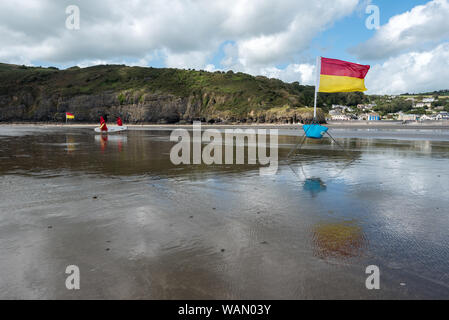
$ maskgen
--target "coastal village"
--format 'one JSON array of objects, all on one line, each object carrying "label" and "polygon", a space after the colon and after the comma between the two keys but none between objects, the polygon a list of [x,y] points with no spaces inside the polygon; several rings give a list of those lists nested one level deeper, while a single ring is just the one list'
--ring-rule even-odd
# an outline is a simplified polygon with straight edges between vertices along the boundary
[{"label": "coastal village", "polygon": [[[393,120],[407,122],[418,121],[416,122],[449,120],[449,96],[409,96],[405,95],[397,96],[391,96],[376,96],[370,97],[371,102],[354,106],[350,106],[333,104],[328,112],[327,120],[340,121],[350,121],[359,120],[368,121]],[[397,111],[394,110],[396,105],[401,105],[395,109],[401,109]],[[387,112],[393,110],[396,112]]]}]

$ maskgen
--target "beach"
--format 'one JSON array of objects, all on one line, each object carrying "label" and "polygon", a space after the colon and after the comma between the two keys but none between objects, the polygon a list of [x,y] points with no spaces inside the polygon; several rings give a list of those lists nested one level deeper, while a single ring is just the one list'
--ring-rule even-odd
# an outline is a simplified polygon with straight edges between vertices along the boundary
[{"label": "beach", "polygon": [[[0,238],[0,292],[3,299],[400,299],[432,299],[449,297],[449,274],[448,195],[449,132],[446,128],[382,127],[370,126],[362,128],[331,123],[329,132],[346,149],[342,150],[327,138],[320,141],[310,141],[288,162],[287,155],[302,133],[296,125],[225,126],[227,128],[279,129],[279,167],[276,175],[260,176],[259,165],[173,165],[168,156],[174,143],[169,141],[170,131],[181,126],[132,125],[126,134],[103,136],[93,134],[93,125],[0,125]],[[381,272],[381,290],[368,290],[365,285],[366,267],[377,265]],[[67,290],[65,270],[71,264],[80,268],[80,290]],[[225,128],[204,125],[203,128]]]},{"label": "beach", "polygon": [[[359,128],[374,129],[378,128],[389,129],[417,129],[421,128],[434,129],[449,129],[449,121],[445,120],[437,121],[410,121],[408,122],[388,120],[380,121],[366,121],[359,120],[355,121],[329,121],[324,125],[337,128]],[[293,124],[291,123],[252,123],[248,124],[242,123],[228,123],[224,124],[216,123],[207,123],[201,122],[202,126],[218,128],[226,128],[239,127],[244,128],[248,127],[273,128],[288,128],[293,129],[303,125],[300,123]],[[88,127],[94,127],[100,125],[97,123],[71,122],[67,123],[41,122],[0,122],[0,125],[25,126],[26,127],[30,126],[69,127],[79,128]],[[143,123],[137,124],[125,124],[132,128],[163,128],[191,127],[191,124],[165,124]]]}]

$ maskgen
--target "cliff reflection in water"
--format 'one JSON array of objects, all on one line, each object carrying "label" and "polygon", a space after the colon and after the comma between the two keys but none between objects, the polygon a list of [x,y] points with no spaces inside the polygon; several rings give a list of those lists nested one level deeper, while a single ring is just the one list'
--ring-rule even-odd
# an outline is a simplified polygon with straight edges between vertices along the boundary
[{"label": "cliff reflection in water", "polygon": [[[117,176],[144,175],[162,177],[193,178],[208,175],[258,171],[261,165],[257,162],[253,164],[248,164],[248,143],[246,139],[243,147],[244,159],[244,164],[236,164],[236,144],[233,149],[233,164],[225,164],[225,151],[223,147],[223,164],[174,165],[170,160],[170,151],[175,143],[169,140],[170,131],[166,130],[158,131],[154,130],[148,131],[139,130],[116,134],[95,134],[89,129],[73,129],[66,133],[54,132],[16,137],[9,137],[2,139],[2,148],[5,152],[0,172],[7,173],[21,173],[25,172],[37,175],[41,172],[64,170],[66,175],[68,170],[74,173],[101,174]],[[291,159],[294,166],[301,161],[304,165],[318,163],[321,167],[323,162],[334,164],[342,163],[346,160],[342,151],[325,143],[313,149],[313,141],[296,156]],[[281,167],[290,149],[295,143],[297,138],[290,136],[279,136],[279,144],[278,153]],[[356,157],[360,156],[361,152],[352,152]],[[268,148],[267,155],[271,153]]]}]

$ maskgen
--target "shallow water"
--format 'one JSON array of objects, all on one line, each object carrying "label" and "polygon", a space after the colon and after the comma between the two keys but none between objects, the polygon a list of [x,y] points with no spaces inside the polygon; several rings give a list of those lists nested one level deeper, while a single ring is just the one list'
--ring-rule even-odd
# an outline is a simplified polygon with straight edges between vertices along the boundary
[{"label": "shallow water", "polygon": [[[175,299],[192,298],[292,299],[341,298],[449,298],[449,140],[445,130],[428,130],[423,132],[379,131],[331,129],[331,133],[346,150],[342,150],[328,139],[307,142],[290,162],[284,160],[290,149],[299,140],[294,130],[282,130],[279,139],[279,168],[276,175],[260,176],[259,165],[172,165],[168,157],[173,143],[169,141],[170,130],[133,130],[124,134],[101,137],[88,128],[20,127],[0,126],[0,298],[160,298]],[[65,288],[65,268],[69,265],[78,265],[81,273],[81,290],[71,292]],[[381,272],[381,290],[366,290],[367,265],[377,265]]]}]

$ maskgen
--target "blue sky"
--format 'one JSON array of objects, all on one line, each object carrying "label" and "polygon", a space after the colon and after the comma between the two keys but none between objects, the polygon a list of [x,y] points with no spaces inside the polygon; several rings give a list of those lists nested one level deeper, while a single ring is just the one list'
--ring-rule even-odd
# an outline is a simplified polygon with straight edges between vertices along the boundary
[{"label": "blue sky", "polygon": [[[310,51],[312,55],[335,57],[346,60],[355,60],[354,56],[348,53],[348,48],[352,47],[364,41],[372,36],[375,30],[368,30],[365,26],[365,21],[368,16],[363,10],[358,10],[350,15],[334,23],[332,27],[319,34],[314,40]],[[378,1],[370,3],[379,6],[380,12],[380,25],[384,24],[392,16],[398,13],[408,10],[411,6],[405,1]],[[398,7],[398,3],[400,3],[401,10]]]},{"label": "blue sky", "polygon": [[[301,53],[298,58],[299,62],[305,62],[314,63],[316,56],[322,56],[335,58],[367,64],[374,62],[370,60],[362,61],[358,61],[354,55],[348,52],[348,48],[351,48],[373,36],[376,30],[370,30],[365,27],[365,21],[369,14],[365,14],[363,6],[348,16],[333,23],[330,28],[318,34],[310,44],[310,48]],[[380,10],[380,25],[387,23],[390,18],[394,16],[410,10],[416,6],[425,4],[429,1],[421,0],[401,0],[397,1],[380,0],[369,3],[378,6]],[[223,49],[226,44],[234,43],[231,39],[223,42],[213,56],[207,61],[219,69],[227,69],[221,63],[225,56]],[[154,67],[164,67],[166,66],[162,58],[151,61],[150,65]],[[288,65],[288,61],[275,65],[281,69]]]},{"label": "blue sky", "polygon": [[[231,70],[281,79],[288,82],[297,81],[303,84],[313,84],[315,77],[315,57],[322,56],[372,65],[366,80],[369,93],[396,93],[440,90],[449,88],[449,71],[445,71],[449,60],[449,0],[408,1],[366,0],[183,0],[135,0],[131,1],[109,0],[56,0],[1,0],[0,5],[0,36],[2,40],[0,62],[65,68],[75,65],[85,67],[100,64],[123,64],[143,66],[205,69],[209,71]],[[380,28],[376,30],[366,29],[365,22],[369,15],[365,13],[366,5],[376,5],[380,11]]]},{"label": "blue sky", "polygon": [[[365,12],[360,10],[353,13],[349,16],[336,22],[331,28],[323,32],[314,39],[313,44],[310,51],[312,56],[327,56],[347,60],[356,60],[358,59],[348,52],[348,49],[374,36],[375,30],[370,30],[365,27],[365,21],[368,16]],[[427,3],[429,1],[407,0],[402,0],[394,1],[388,0],[377,0],[370,3],[378,6],[380,10],[380,25],[387,23],[390,18],[406,11],[410,10],[416,6]],[[368,60],[358,62],[368,64],[373,62]],[[325,46],[326,50],[321,49]]]},{"label": "blue sky", "polygon": [[[370,30],[365,27],[365,21],[369,14],[366,14],[363,6],[362,6],[346,17],[333,23],[331,27],[322,32],[318,33],[311,43],[309,48],[298,54],[297,62],[303,62],[314,63],[316,56],[320,56],[336,58],[351,61],[356,61],[363,64],[368,64],[379,61],[373,61],[369,59],[359,62],[357,58],[347,50],[361,43],[373,36],[376,30]],[[429,1],[421,0],[398,0],[400,1],[377,0],[370,3],[379,7],[380,11],[380,25],[385,24],[392,17],[410,10],[416,6],[425,4]],[[227,69],[221,63],[225,56],[223,49],[226,44],[235,43],[231,40],[227,40],[222,43],[208,63],[212,64],[218,69]],[[163,59],[156,59],[149,64],[154,67],[165,67]],[[295,62],[295,58],[276,65],[277,67],[282,68],[286,67],[290,62]]]}]

